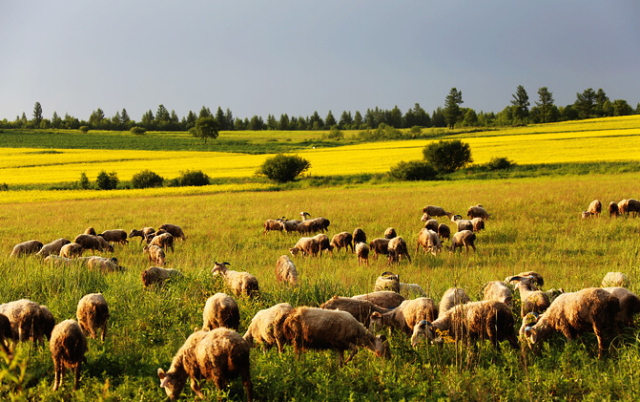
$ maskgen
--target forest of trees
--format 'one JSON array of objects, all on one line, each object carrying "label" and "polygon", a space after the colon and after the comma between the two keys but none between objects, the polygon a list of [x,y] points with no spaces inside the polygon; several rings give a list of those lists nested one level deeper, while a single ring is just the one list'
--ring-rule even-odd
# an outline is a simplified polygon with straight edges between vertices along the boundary
[{"label": "forest of trees", "polygon": [[270,114],[265,118],[255,115],[250,118],[235,118],[228,108],[224,111],[220,106],[214,114],[204,105],[198,113],[191,111],[181,119],[174,110],[170,112],[163,104],[159,105],[155,112],[151,109],[144,113],[139,121],[132,119],[124,108],[108,118],[100,107],[93,111],[87,120],[81,120],[68,114],[61,118],[54,110],[51,119],[44,118],[42,105],[36,101],[30,120],[25,112],[11,121],[6,119],[0,120],[0,128],[79,129],[121,130],[128,131],[135,127],[149,131],[187,131],[195,128],[199,119],[213,120],[219,131],[238,130],[328,130],[335,128],[342,130],[360,130],[376,128],[381,124],[395,128],[427,127],[487,127],[520,125],[613,116],[640,114],[640,102],[634,110],[626,100],[619,99],[611,101],[602,89],[594,91],[591,87],[576,95],[575,103],[564,106],[555,105],[552,92],[546,87],[538,88],[537,97],[532,107],[527,91],[521,85],[516,88],[509,105],[499,112],[483,112],[459,106],[463,103],[462,92],[453,87],[445,99],[445,105],[428,113],[418,103],[404,113],[396,106],[390,110],[376,108],[368,110],[363,114],[359,111],[345,111],[337,118],[331,111],[323,118],[315,110],[311,116],[290,116],[285,113],[278,118]]}]

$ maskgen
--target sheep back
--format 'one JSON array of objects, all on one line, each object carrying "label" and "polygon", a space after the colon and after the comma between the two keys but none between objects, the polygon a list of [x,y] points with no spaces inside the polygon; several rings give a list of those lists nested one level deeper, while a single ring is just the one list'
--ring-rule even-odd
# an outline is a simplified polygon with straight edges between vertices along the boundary
[{"label": "sheep back", "polygon": [[251,346],[255,343],[262,344],[265,348],[269,348],[277,344],[280,353],[282,353],[287,340],[283,332],[283,325],[286,318],[293,308],[289,303],[280,303],[269,308],[258,311],[252,319],[250,324],[243,337]]},{"label": "sheep back", "polygon": [[59,255],[62,247],[67,244],[71,243],[68,239],[60,238],[44,245],[42,247],[37,254],[41,256],[46,257],[52,254]]},{"label": "sheep back", "polygon": [[159,229],[164,230],[169,233],[175,238],[181,239],[182,240],[186,240],[186,237],[181,227],[173,224],[168,224],[166,223],[162,225]]},{"label": "sheep back", "polygon": [[54,391],[62,384],[62,379],[64,372],[64,368],[73,368],[75,371],[75,377],[74,390],[77,389],[80,373],[80,367],[84,359],[84,356],[87,350],[87,340],[78,323],[74,320],[65,320],[55,326],[53,330],[50,342],[50,349],[55,368]]},{"label": "sheep back", "polygon": [[208,331],[217,328],[223,327],[233,329],[237,331],[240,321],[240,315],[237,303],[232,297],[222,293],[217,293],[207,299],[203,312],[203,328],[201,329]]},{"label": "sheep back", "polygon": [[298,274],[295,265],[291,259],[287,255],[283,255],[279,257],[276,263],[275,270],[275,274],[278,281],[288,283],[294,286],[298,284]]},{"label": "sheep back", "polygon": [[322,304],[319,308],[330,310],[339,310],[349,312],[354,318],[367,327],[368,327],[371,313],[375,312],[386,313],[387,309],[383,308],[365,300],[358,300],[346,297],[333,296],[334,297]]},{"label": "sheep back", "polygon": [[101,293],[92,293],[84,296],[79,302],[77,307],[76,316],[79,324],[84,334],[95,339],[96,337],[97,330],[101,328],[101,340],[104,341],[106,336],[107,328],[107,323],[109,316],[109,309],[106,301],[104,297]]},{"label": "sheep back", "polygon": [[378,306],[385,308],[390,309],[398,307],[401,303],[405,301],[405,297],[396,292],[390,291],[379,291],[375,292],[353,296],[351,299],[368,301]]},{"label": "sheep back", "polygon": [[10,257],[14,257],[31,254],[34,254],[40,251],[43,246],[42,242],[35,240],[25,241],[14,246],[11,253],[10,252]]}]

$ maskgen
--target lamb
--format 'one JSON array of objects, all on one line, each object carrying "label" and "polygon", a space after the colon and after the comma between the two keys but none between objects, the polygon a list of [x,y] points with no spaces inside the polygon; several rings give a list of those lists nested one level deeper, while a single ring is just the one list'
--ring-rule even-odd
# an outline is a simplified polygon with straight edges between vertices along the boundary
[{"label": "lamb", "polygon": [[372,241],[369,245],[370,249],[374,252],[374,256],[377,260],[379,254],[380,255],[387,255],[389,254],[388,249],[388,245],[390,241],[389,239],[377,238]]},{"label": "lamb", "polygon": [[476,248],[474,244],[476,239],[476,235],[470,230],[463,230],[455,233],[451,241],[450,251],[455,252],[457,248],[460,248],[460,251],[462,251],[462,247],[464,246],[467,252],[469,252],[469,245],[473,248],[474,253],[476,252]]},{"label": "lamb", "polygon": [[464,230],[468,230],[473,231],[474,225],[473,227],[473,222],[470,220],[464,220],[460,215],[456,215],[451,218],[451,221],[455,223],[457,227],[457,232],[463,231]]},{"label": "lamb", "polygon": [[348,312],[361,323],[367,327],[369,326],[370,321],[370,317],[373,312],[385,313],[389,310],[387,309],[376,305],[368,301],[362,300],[358,300],[346,297],[333,296],[334,297],[322,304],[319,308],[330,310],[339,310]]},{"label": "lamb", "polygon": [[430,253],[435,256],[441,251],[442,247],[442,243],[437,233],[433,230],[424,228],[419,232],[418,237],[415,253],[416,256],[421,245],[425,253]]},{"label": "lamb", "polygon": [[67,258],[79,257],[83,255],[84,249],[80,244],[73,242],[62,246],[62,247],[60,251],[60,257]]},{"label": "lamb", "polygon": [[468,211],[467,212],[467,216],[472,219],[477,217],[481,218],[486,221],[487,220],[488,220],[491,215],[479,204],[478,205],[469,207]]},{"label": "lamb", "polygon": [[392,239],[397,237],[397,233],[395,229],[396,228],[390,227],[384,230],[384,238],[387,239]]},{"label": "lamb", "polygon": [[449,226],[443,223],[438,226],[438,228],[437,233],[441,239],[450,239],[450,230]]},{"label": "lamb", "polygon": [[394,309],[385,313],[375,312],[371,313],[370,322],[370,329],[386,327],[393,327],[407,334],[412,334],[414,326],[419,322],[423,320],[433,321],[437,319],[438,315],[438,309],[435,303],[432,299],[426,297],[422,297],[412,300],[405,300],[401,305]]},{"label": "lamb", "polygon": [[424,228],[436,232],[438,231],[439,224],[437,220],[435,219],[430,219],[428,220],[427,220],[424,226]]},{"label": "lamb", "polygon": [[174,249],[174,241],[175,237],[170,233],[164,233],[155,236],[149,241],[148,246],[156,245],[157,246],[164,249],[166,252],[170,248],[173,253]]},{"label": "lamb", "polygon": [[10,254],[10,257],[16,257],[24,255],[34,254],[40,251],[43,247],[43,243],[39,241],[35,240],[32,240],[24,242],[15,245]]},{"label": "lamb", "polygon": [[65,245],[71,243],[68,239],[60,238],[42,246],[41,250],[36,254],[42,257],[46,257],[53,254],[55,255],[59,255],[61,248]]},{"label": "lamb", "polygon": [[337,234],[332,237],[331,244],[332,248],[338,251],[342,248],[344,248],[347,253],[350,246],[351,252],[354,253],[353,237],[351,233],[346,232],[342,232]]},{"label": "lamb", "polygon": [[358,265],[362,264],[363,263],[368,266],[369,264],[368,256],[370,251],[369,247],[366,242],[361,242],[356,244],[356,254],[358,258]]},{"label": "lamb", "polygon": [[395,263],[399,262],[400,257],[404,255],[409,261],[411,264],[411,259],[408,251],[406,243],[402,237],[395,237],[389,241],[388,248],[389,256],[387,264]]},{"label": "lamb", "polygon": [[164,230],[169,233],[175,238],[183,240],[183,241],[187,239],[181,227],[171,224],[164,223],[166,224],[161,225],[159,229]]},{"label": "lamb", "polygon": [[513,297],[511,289],[502,281],[492,281],[487,283],[482,287],[483,295],[483,300],[489,300],[498,301],[506,304],[507,306],[512,307],[512,301]]},{"label": "lamb", "polygon": [[367,241],[366,235],[362,228],[356,228],[353,233],[352,236],[353,244],[356,245],[359,243],[366,243]]},{"label": "lamb", "polygon": [[485,229],[485,224],[483,219],[478,217],[477,218],[473,218],[471,221],[473,227],[473,231],[477,233],[478,232]]},{"label": "lamb", "polygon": [[211,272],[215,276],[219,275],[223,276],[226,284],[236,296],[242,295],[246,295],[250,297],[257,296],[259,292],[259,285],[257,279],[252,275],[246,272],[233,271],[228,269],[229,263],[227,262],[220,263],[214,262],[214,267]]},{"label": "lamb", "polygon": [[163,286],[167,281],[171,279],[175,279],[183,277],[183,274],[179,271],[175,269],[158,267],[153,266],[148,268],[141,273],[141,279],[144,288],[154,285]]},{"label": "lamb", "polygon": [[153,263],[157,265],[164,266],[165,262],[166,255],[164,250],[157,245],[153,244],[152,245],[148,245],[144,247],[143,251],[148,255],[148,260]]},{"label": "lamb", "polygon": [[103,272],[110,272],[123,271],[125,268],[119,265],[117,258],[113,257],[107,258],[96,256],[92,256],[88,257],[82,257],[78,259],[83,261],[86,266],[90,269],[99,270]]},{"label": "lamb", "polygon": [[118,243],[123,245],[128,243],[127,238],[127,234],[124,230],[120,229],[116,229],[112,230],[108,230],[104,231],[100,234],[97,235],[102,238],[109,242]]},{"label": "lamb", "polygon": [[74,320],[65,320],[55,326],[53,330],[50,342],[50,349],[54,363],[55,371],[55,375],[53,391],[56,391],[62,384],[65,371],[66,368],[74,369],[75,374],[74,391],[77,390],[80,377],[81,362],[85,361],[85,354],[87,350],[87,340],[79,324]]},{"label": "lamb", "polygon": [[77,307],[76,316],[80,327],[83,333],[91,338],[95,339],[97,334],[97,330],[101,329],[101,341],[104,342],[107,331],[107,323],[109,316],[109,309],[106,301],[104,297],[101,293],[92,293],[84,296],[79,302]]},{"label": "lamb", "polygon": [[288,283],[293,286],[298,286],[298,274],[295,265],[291,259],[285,255],[281,255],[277,261],[275,269],[275,274],[278,281]]},{"label": "lamb", "polygon": [[521,316],[524,317],[528,312],[533,312],[540,314],[547,310],[551,304],[551,300],[548,294],[537,289],[533,281],[533,277],[513,277],[512,280],[517,280],[518,282],[514,288],[520,292],[521,304]]},{"label": "lamb", "polygon": [[233,329],[237,332],[240,321],[240,315],[237,303],[232,297],[224,293],[217,293],[207,299],[203,312],[203,325],[202,330],[207,331],[222,327]]},{"label": "lamb", "polygon": [[310,225],[312,232],[322,231],[324,234],[327,230],[330,222],[327,218],[321,217],[310,219],[306,219],[311,215],[307,212],[301,212],[300,214],[303,219],[303,223]]},{"label": "lamb", "polygon": [[603,279],[601,285],[603,287],[620,287],[627,288],[629,285],[629,279],[624,273],[620,272],[608,272]]},{"label": "lamb", "polygon": [[604,332],[614,328],[615,322],[615,316],[621,311],[618,299],[605,290],[598,288],[587,288],[576,292],[562,294],[554,301],[544,315],[539,316],[534,325],[526,326],[523,331],[527,343],[532,346],[550,336],[553,331],[561,332],[570,341],[583,332],[593,331],[598,339],[598,357],[602,358],[606,350],[604,339]]},{"label": "lamb", "polygon": [[253,317],[249,326],[243,337],[251,347],[255,343],[262,344],[265,351],[274,345],[277,345],[279,353],[283,353],[284,345],[288,342],[283,332],[283,324],[288,315],[293,309],[289,303],[282,303],[274,305],[270,308],[261,310]]},{"label": "lamb", "polygon": [[452,338],[462,340],[466,339],[469,347],[474,340],[481,339],[488,339],[496,349],[500,349],[499,341],[508,340],[513,349],[519,349],[514,327],[514,319],[510,308],[503,303],[495,301],[480,301],[456,306],[445,313],[440,312],[439,318],[432,322],[425,320],[418,323],[414,328],[410,343],[415,347],[421,338],[427,338],[434,342],[439,334],[447,332]]},{"label": "lamb", "polygon": [[303,237],[298,240],[294,247],[289,249],[290,253],[295,256],[299,253],[306,255],[317,256],[320,250],[320,245],[315,238],[307,237]]},{"label": "lamb", "polygon": [[330,242],[328,236],[325,234],[319,234],[313,237],[318,243],[319,245],[319,253],[321,254],[323,250],[328,250],[331,255],[332,255],[333,247]]},{"label": "lamb", "polygon": [[361,300],[368,301],[372,303],[381,307],[390,309],[398,307],[406,299],[401,294],[391,291],[379,291],[360,295],[352,296],[352,299],[357,300]]},{"label": "lamb", "polygon": [[141,237],[140,244],[144,240],[145,240],[148,235],[155,233],[155,229],[151,227],[142,227],[144,228],[140,230],[134,229],[133,228],[129,234],[130,239],[134,237]]},{"label": "lamb", "polygon": [[275,219],[269,219],[264,222],[263,227],[263,236],[267,234],[267,232],[272,231],[277,231],[282,232],[284,229],[284,224],[283,222],[284,218],[283,216],[282,220],[278,219],[274,220]]},{"label": "lamb", "polygon": [[97,234],[94,228],[92,227],[87,227],[83,233],[84,234],[88,235],[97,236]]},{"label": "lamb", "polygon": [[619,215],[619,210],[618,205],[617,203],[612,201],[609,205],[609,215],[610,219],[612,216],[618,217]]},{"label": "lamb", "polygon": [[199,381],[206,379],[212,380],[218,389],[222,390],[227,387],[229,381],[237,376],[241,377],[249,402],[253,401],[253,393],[250,372],[250,345],[236,332],[227,328],[218,328],[211,331],[197,331],[191,334],[173,358],[170,368],[166,373],[162,368],[158,368],[157,373],[160,380],[160,386],[171,400],[177,399],[182,391],[189,377],[191,381],[191,388],[196,394],[198,398],[204,398]]},{"label": "lamb", "polygon": [[599,200],[595,199],[597,200],[592,201],[589,206],[587,210],[588,213],[593,216],[600,217],[600,216],[602,209],[602,204]]},{"label": "lamb", "polygon": [[427,217],[437,217],[446,216],[450,219],[453,214],[449,212],[447,212],[442,208],[437,206],[429,205],[425,207],[424,207],[422,211],[423,213],[427,214]]},{"label": "lamb", "polygon": [[[13,340],[22,342],[27,340],[38,341],[42,342],[45,335],[50,339],[51,329],[55,324],[53,317],[47,308],[27,299],[20,300],[11,302],[0,305],[0,313],[7,317],[11,325],[12,337]],[[53,319],[53,325],[51,323]]]},{"label": "lamb", "polygon": [[73,242],[81,245],[84,250],[92,250],[92,252],[98,251],[101,252],[105,249],[105,242],[107,246],[107,251],[113,252],[113,247],[108,244],[103,238],[97,236],[86,234],[83,234],[76,236]]},{"label": "lamb", "polygon": [[442,314],[449,310],[455,306],[465,304],[470,302],[470,298],[462,288],[453,287],[446,290],[439,304],[439,313]]},{"label": "lamb", "polygon": [[[375,336],[368,330],[349,313],[345,311],[335,310],[328,310],[310,307],[298,307],[290,312],[283,325],[283,331],[287,339],[292,343],[297,354],[303,350],[310,349],[325,350],[329,349],[337,352],[339,361],[341,366],[349,362],[358,351],[358,346],[367,348],[374,352],[378,357],[390,358],[391,354],[388,342],[384,336]],[[344,361],[344,350],[351,350],[349,357]]]},{"label": "lamb", "polygon": [[604,290],[605,290],[618,299],[620,310],[616,317],[616,321],[620,327],[620,325],[633,326],[633,316],[638,313],[640,313],[640,298],[634,293],[623,287],[605,287]]}]

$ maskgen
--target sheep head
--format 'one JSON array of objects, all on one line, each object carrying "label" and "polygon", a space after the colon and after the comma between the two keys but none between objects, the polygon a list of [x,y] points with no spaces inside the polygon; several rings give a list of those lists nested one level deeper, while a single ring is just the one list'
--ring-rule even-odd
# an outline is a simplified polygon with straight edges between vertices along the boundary
[{"label": "sheep head", "polygon": [[289,249],[290,253],[294,256],[297,256],[300,251],[301,250],[297,247],[294,247]]},{"label": "sheep head", "polygon": [[413,329],[413,333],[411,339],[411,345],[415,348],[421,339],[428,339],[434,342],[435,336],[435,332],[431,323],[425,320],[422,320],[415,325]]},{"label": "sheep head", "polygon": [[425,212],[421,218],[421,221],[426,222],[430,218],[428,214],[426,213]]},{"label": "sheep head", "polygon": [[186,382],[186,376],[184,379],[175,372],[168,371],[166,374],[162,368],[158,368],[157,373],[160,380],[160,387],[164,389],[168,397],[172,400],[176,400],[179,396],[183,389]]},{"label": "sheep head", "polygon": [[389,343],[385,335],[379,335],[375,337],[374,345],[374,349],[377,357],[381,357],[385,359],[391,359],[391,351]]},{"label": "sheep head", "polygon": [[369,328],[370,330],[375,333],[377,329],[381,329],[383,325],[383,319],[382,315],[378,312],[374,312],[370,314],[369,321],[370,321]]},{"label": "sheep head", "polygon": [[225,275],[228,270],[228,266],[230,266],[230,263],[226,262],[221,263],[215,262],[214,263],[214,267],[211,272],[214,276],[221,275]]}]

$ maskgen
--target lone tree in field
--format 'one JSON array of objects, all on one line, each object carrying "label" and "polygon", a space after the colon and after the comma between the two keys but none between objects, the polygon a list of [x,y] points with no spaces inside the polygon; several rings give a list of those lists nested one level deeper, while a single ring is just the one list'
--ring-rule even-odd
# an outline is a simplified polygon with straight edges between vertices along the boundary
[{"label": "lone tree in field", "polygon": [[472,163],[473,161],[469,144],[463,142],[459,140],[453,140],[451,141],[441,141],[432,143],[423,149],[424,158],[438,171],[444,173],[451,173],[463,167],[469,163]]},{"label": "lone tree in field", "polygon": [[216,139],[218,136],[218,123],[214,117],[206,116],[197,118],[195,127],[188,130],[194,136],[198,138],[202,138],[206,144],[208,138]]},{"label": "lone tree in field", "polygon": [[40,128],[40,125],[43,119],[43,113],[41,105],[39,102],[35,102],[33,113],[33,124],[35,128]]},{"label": "lone tree in field", "polygon": [[256,173],[259,175],[263,175],[274,181],[282,183],[293,181],[298,176],[309,169],[311,165],[309,161],[298,156],[290,156],[279,154],[275,156],[267,159],[265,161]]},{"label": "lone tree in field", "polygon": [[512,94],[513,99],[510,101],[513,106],[513,112],[514,122],[523,123],[525,119],[529,113],[529,106],[530,104],[528,95],[525,89],[522,85],[518,85],[517,89],[515,94]]},{"label": "lone tree in field", "polygon": [[444,112],[446,121],[450,129],[454,128],[455,124],[461,115],[461,110],[459,105],[463,103],[461,91],[458,91],[454,86],[450,91],[445,100],[445,108]]},{"label": "lone tree in field", "polygon": [[552,92],[549,91],[547,87],[541,87],[538,91],[539,100],[536,102],[536,105],[540,110],[541,119],[543,123],[547,122],[552,121],[551,114],[552,109],[554,106],[554,101],[553,97]]}]

